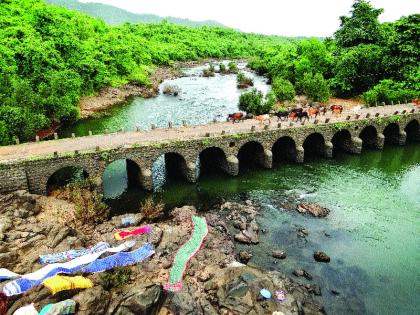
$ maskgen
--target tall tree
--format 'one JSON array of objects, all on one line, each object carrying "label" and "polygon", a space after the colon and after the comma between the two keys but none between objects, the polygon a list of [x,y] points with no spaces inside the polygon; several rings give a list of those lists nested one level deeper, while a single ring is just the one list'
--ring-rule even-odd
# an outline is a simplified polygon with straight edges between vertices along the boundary
[{"label": "tall tree", "polygon": [[335,32],[335,36],[338,46],[344,48],[356,46],[360,44],[374,44],[379,43],[382,39],[381,26],[377,18],[383,13],[383,9],[375,9],[367,0],[356,0],[350,12],[350,16],[340,16],[341,23],[340,28]]}]

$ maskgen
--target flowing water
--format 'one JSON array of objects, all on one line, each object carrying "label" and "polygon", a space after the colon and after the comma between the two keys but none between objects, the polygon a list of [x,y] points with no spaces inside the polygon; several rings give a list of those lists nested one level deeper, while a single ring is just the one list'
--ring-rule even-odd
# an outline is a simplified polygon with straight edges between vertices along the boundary
[{"label": "flowing water", "polygon": [[[303,268],[315,277],[312,281],[303,281],[320,284],[322,291],[321,299],[329,314],[420,314],[419,298],[420,294],[420,144],[410,143],[403,147],[388,146],[382,151],[365,151],[360,155],[353,155],[337,152],[333,160],[317,159],[301,165],[281,164],[270,170],[252,169],[242,171],[238,177],[229,177],[222,174],[204,174],[195,185],[176,180],[166,183],[161,190],[152,194],[156,199],[163,200],[168,207],[191,204],[205,211],[226,200],[251,200],[263,208],[259,223],[266,233],[260,235],[260,244],[252,246],[238,245],[237,250],[244,248],[254,254],[252,263],[263,268],[280,271],[292,277],[292,271],[297,268]],[[224,117],[226,113],[236,110],[238,93],[234,76],[218,76],[214,78],[187,77],[175,80],[183,92],[180,99],[163,96],[148,100],[136,99],[129,105],[116,109],[111,117],[82,122],[66,132],[102,131],[108,129],[132,128],[138,123],[145,128],[152,123],[164,126],[167,120],[178,122],[188,118],[190,123],[201,123],[210,121],[217,115]],[[124,162],[115,162],[107,170],[104,176],[105,197],[115,213],[135,211],[148,194],[137,188],[127,186],[127,178]],[[330,209],[330,214],[325,218],[313,218],[283,208],[283,203],[290,200],[298,200],[317,203]],[[315,249],[324,251],[332,258],[329,264],[315,263],[312,256]],[[275,262],[271,255],[272,249],[285,249],[288,253],[287,259]],[[296,230],[303,226],[309,233],[306,238],[299,238]],[[267,90],[264,79],[257,77],[257,82]],[[190,68],[189,73],[195,75],[199,70]],[[339,295],[332,294],[331,290],[339,291]]]}]

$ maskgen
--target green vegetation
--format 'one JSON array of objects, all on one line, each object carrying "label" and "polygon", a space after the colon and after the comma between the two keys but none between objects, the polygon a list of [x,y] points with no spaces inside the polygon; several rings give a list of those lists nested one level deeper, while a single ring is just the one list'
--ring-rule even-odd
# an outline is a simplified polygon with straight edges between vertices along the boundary
[{"label": "green vegetation", "polygon": [[293,84],[289,81],[285,79],[277,77],[273,79],[272,86],[272,90],[274,93],[278,101],[282,102],[283,101],[291,101],[294,99],[295,95],[295,90]]},{"label": "green vegetation", "polygon": [[243,73],[241,72],[240,71],[237,75],[237,87],[241,89],[243,88],[247,88],[254,85],[253,79],[248,77]]},{"label": "green vegetation", "polygon": [[[274,95],[270,92],[265,99],[262,92],[254,88],[251,91],[245,92],[240,96],[239,105],[239,109],[248,113],[255,115],[259,115],[268,113],[274,105],[275,101]],[[273,102],[274,99],[274,104]]]},{"label": "green vegetation", "polygon": [[[420,14],[415,14],[402,18],[394,23],[379,23],[378,17],[382,10],[373,8],[366,0],[356,0],[349,15],[341,18],[341,25],[334,38],[323,40],[318,39],[294,40],[281,37],[242,33],[225,27],[188,27],[171,24],[165,21],[159,24],[124,24],[111,27],[103,21],[68,9],[48,5],[42,0],[7,0],[0,3],[0,145],[12,144],[16,136],[22,141],[33,139],[36,131],[54,124],[70,124],[79,119],[79,101],[81,96],[93,95],[106,86],[121,86],[127,84],[150,85],[149,77],[157,66],[172,65],[176,61],[197,60],[207,58],[250,58],[249,66],[275,82],[274,92],[278,100],[291,99],[292,89],[286,80],[292,84],[296,94],[305,93],[310,99],[325,102],[330,93],[342,97],[364,96],[365,103],[394,102],[420,97],[420,42]],[[269,97],[265,100],[255,92],[242,98],[242,105],[251,108],[251,112],[264,113],[274,98]],[[229,73],[238,73],[238,66],[232,61],[228,66]],[[215,72],[210,69],[208,75]]]},{"label": "green vegetation", "polygon": [[107,290],[125,285],[129,282],[132,274],[132,270],[128,267],[118,267],[114,269],[106,272],[101,275],[100,277],[102,284],[103,287]]},{"label": "green vegetation", "polygon": [[[297,42],[293,45],[284,45],[275,48],[269,47],[250,61],[249,66],[260,74],[266,74],[270,79],[281,78],[289,81],[293,84],[297,94],[305,94],[313,100],[326,101],[330,90],[335,95],[341,97],[351,97],[358,96],[368,91],[373,91],[364,95],[368,105],[380,101],[403,101],[412,99],[420,96],[420,44],[418,40],[420,36],[420,14],[414,14],[400,19],[393,23],[380,23],[378,17],[383,10],[374,8],[369,2],[364,0],[355,0],[349,16],[340,17],[341,25],[334,37],[325,40],[313,39],[304,40]],[[311,81],[318,81],[322,90],[315,94],[315,83]],[[382,80],[393,80],[392,84]]]},{"label": "green vegetation", "polygon": [[237,64],[234,62],[229,62],[228,64],[229,72],[232,73],[237,73],[239,70]]},{"label": "green vegetation", "polygon": [[327,82],[319,72],[314,75],[311,73],[306,73],[302,81],[302,88],[304,93],[308,98],[310,100],[318,102],[328,102],[330,95],[330,89]]},{"label": "green vegetation", "polygon": [[41,0],[10,0],[0,2],[0,144],[12,144],[16,136],[22,141],[33,139],[36,131],[57,123],[70,124],[79,118],[78,102],[81,96],[94,94],[103,87],[123,85],[127,83],[146,85],[150,83],[148,79],[155,66],[170,65],[175,61],[195,60],[203,58],[238,58],[252,56],[266,47],[275,47],[292,41],[280,37],[245,34],[227,28],[206,26],[197,28],[178,26],[164,22],[160,24],[127,24],[110,27],[103,21],[60,7],[49,6]]},{"label": "green vegetation", "polygon": [[219,66],[219,72],[221,73],[225,73],[227,72],[227,68],[226,68],[225,64],[221,63]]}]

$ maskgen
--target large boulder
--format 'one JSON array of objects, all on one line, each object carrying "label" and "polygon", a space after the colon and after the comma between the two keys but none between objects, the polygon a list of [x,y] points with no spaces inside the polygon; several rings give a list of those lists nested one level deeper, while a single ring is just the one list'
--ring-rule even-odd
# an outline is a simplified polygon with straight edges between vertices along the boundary
[{"label": "large boulder", "polygon": [[117,304],[113,303],[113,307],[110,307],[109,312],[116,315],[152,315],[157,313],[159,306],[159,302],[162,295],[162,289],[160,285],[154,284],[145,284],[143,283],[131,288],[121,295],[122,297]]},{"label": "large boulder", "polygon": [[110,292],[106,291],[100,286],[95,286],[95,287],[87,290],[83,290],[72,298],[79,304],[79,308],[78,315],[88,315],[105,314],[107,309],[110,302]]},{"label": "large boulder", "polygon": [[308,203],[301,203],[297,205],[297,211],[301,213],[308,213],[315,217],[326,217],[329,213],[330,212],[329,209],[320,206],[320,205]]}]

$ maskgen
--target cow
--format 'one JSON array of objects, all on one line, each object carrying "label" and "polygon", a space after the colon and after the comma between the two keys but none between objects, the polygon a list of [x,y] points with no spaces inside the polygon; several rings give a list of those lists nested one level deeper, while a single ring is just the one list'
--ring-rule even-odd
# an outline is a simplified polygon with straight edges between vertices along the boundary
[{"label": "cow", "polygon": [[265,121],[270,119],[270,116],[267,114],[263,114],[265,115],[260,115],[255,117],[255,118],[259,123],[263,123]]},{"label": "cow", "polygon": [[344,106],[338,105],[332,105],[330,108],[333,113],[339,113],[341,115],[342,113],[344,108],[342,107]]},{"label": "cow", "polygon": [[229,114],[228,117],[228,121],[232,121],[233,123],[242,121],[243,120],[245,115],[244,114],[240,112],[235,112],[237,113]]},{"label": "cow", "polygon": [[278,122],[280,120],[288,120],[289,112],[276,112],[274,115],[278,118]]}]

